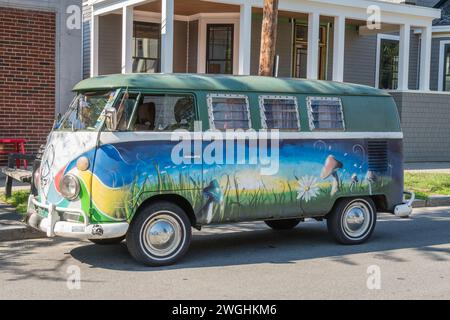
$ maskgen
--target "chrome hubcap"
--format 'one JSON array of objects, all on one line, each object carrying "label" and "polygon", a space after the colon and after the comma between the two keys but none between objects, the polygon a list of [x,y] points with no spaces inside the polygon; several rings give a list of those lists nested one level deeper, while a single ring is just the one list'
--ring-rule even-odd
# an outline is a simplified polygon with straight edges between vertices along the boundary
[{"label": "chrome hubcap", "polygon": [[345,233],[349,236],[353,238],[357,238],[363,236],[367,231],[369,227],[370,223],[370,209],[365,203],[361,202],[356,202],[349,205],[343,215],[342,223]]},{"label": "chrome hubcap", "polygon": [[148,220],[143,229],[143,243],[148,252],[155,256],[162,257],[169,255],[178,248],[182,238],[182,233],[180,225],[176,219],[170,215],[162,214]]}]

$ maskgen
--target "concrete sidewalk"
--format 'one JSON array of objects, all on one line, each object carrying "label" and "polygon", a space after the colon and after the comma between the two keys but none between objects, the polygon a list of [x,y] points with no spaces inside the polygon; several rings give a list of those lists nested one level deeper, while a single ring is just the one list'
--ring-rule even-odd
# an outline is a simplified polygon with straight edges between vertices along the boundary
[{"label": "concrete sidewalk", "polygon": [[418,173],[443,173],[450,174],[450,162],[424,162],[422,163],[405,163],[404,167],[405,171],[405,172]]},{"label": "concrete sidewalk", "polygon": [[14,207],[8,205],[0,202],[0,242],[5,241],[10,241],[28,239],[32,239],[41,238],[45,237],[45,234],[34,229],[28,226],[22,222],[23,216],[17,213]]}]

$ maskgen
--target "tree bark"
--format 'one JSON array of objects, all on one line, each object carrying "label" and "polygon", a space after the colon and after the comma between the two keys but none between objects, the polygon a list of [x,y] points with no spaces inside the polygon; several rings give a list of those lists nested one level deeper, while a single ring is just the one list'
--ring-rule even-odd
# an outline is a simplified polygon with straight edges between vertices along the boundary
[{"label": "tree bark", "polygon": [[264,76],[273,76],[274,62],[276,46],[277,34],[278,10],[278,0],[264,0],[263,19],[262,24],[261,41],[260,56],[259,71],[259,75]]}]

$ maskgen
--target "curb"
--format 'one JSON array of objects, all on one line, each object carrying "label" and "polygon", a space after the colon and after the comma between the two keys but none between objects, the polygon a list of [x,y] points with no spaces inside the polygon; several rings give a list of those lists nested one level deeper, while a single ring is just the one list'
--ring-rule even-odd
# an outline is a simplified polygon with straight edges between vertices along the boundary
[{"label": "curb", "polygon": [[0,221],[0,242],[5,241],[12,241],[19,240],[32,239],[45,238],[46,234],[40,231],[34,229],[30,227],[23,223],[15,221],[8,221],[2,220],[4,221]]},{"label": "curb", "polygon": [[435,196],[431,196],[426,200],[417,199],[413,202],[413,206],[414,208],[433,207],[446,206],[450,206],[450,196],[441,196],[437,195]]}]

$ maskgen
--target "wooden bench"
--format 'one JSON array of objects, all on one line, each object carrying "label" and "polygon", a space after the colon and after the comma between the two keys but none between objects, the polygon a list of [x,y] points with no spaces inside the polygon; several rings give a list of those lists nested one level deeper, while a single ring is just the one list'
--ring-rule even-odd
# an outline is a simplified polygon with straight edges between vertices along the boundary
[{"label": "wooden bench", "polygon": [[6,176],[5,191],[5,197],[7,198],[11,197],[12,193],[12,184],[13,180],[19,181],[19,182],[32,184],[32,171],[30,170],[20,169],[15,167],[15,164],[20,163],[20,160],[30,161],[31,162],[35,160],[35,156],[30,154],[24,154],[19,153],[15,154],[8,154],[8,167],[1,167],[0,170]]}]

